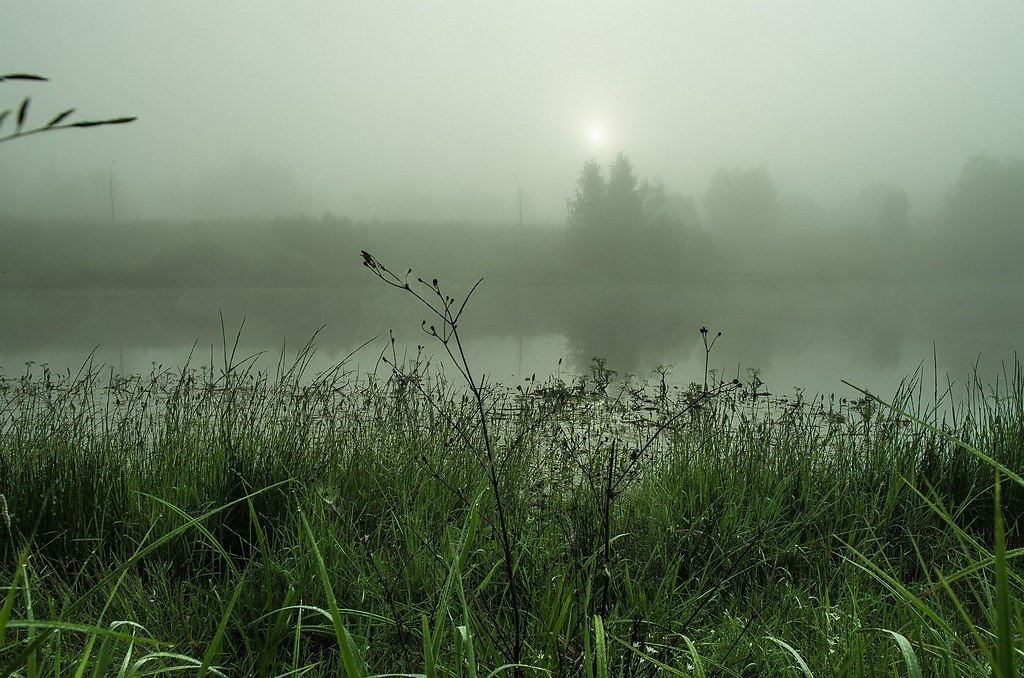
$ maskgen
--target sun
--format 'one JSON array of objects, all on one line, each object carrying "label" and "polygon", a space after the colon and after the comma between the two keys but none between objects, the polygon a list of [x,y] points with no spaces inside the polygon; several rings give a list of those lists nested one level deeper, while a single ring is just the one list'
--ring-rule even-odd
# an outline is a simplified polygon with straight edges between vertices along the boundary
[{"label": "sun", "polygon": [[602,125],[594,124],[588,127],[586,131],[586,138],[589,143],[593,145],[598,145],[604,142],[606,138],[606,132]]}]

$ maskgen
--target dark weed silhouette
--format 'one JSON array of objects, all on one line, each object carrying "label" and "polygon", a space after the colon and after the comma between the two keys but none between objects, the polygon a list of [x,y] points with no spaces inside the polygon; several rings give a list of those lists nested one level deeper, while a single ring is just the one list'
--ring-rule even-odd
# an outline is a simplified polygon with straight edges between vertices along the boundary
[{"label": "dark weed silhouette", "polygon": [[[399,276],[364,250],[361,254],[364,266],[387,285],[411,295],[425,306],[433,316],[431,323],[425,320],[421,323],[421,330],[440,343],[456,366],[471,392],[479,420],[482,442],[482,454],[491,492],[495,502],[498,524],[497,533],[503,556],[505,574],[508,584],[512,621],[511,663],[517,676],[522,675],[522,662],[524,625],[515,568],[517,560],[513,548],[513,538],[500,485],[499,471],[502,461],[498,459],[488,424],[488,409],[485,403],[485,380],[475,375],[466,356],[459,330],[459,322],[468,302],[481,282],[482,278],[475,283],[460,303],[453,297],[443,292],[437,278],[427,281],[421,278],[416,279],[416,287],[410,284],[412,269],[408,269],[404,276]],[[465,442],[472,444],[467,434]],[[397,361],[391,366],[397,370]]]},{"label": "dark weed silhouette", "polygon": [[[94,120],[86,120],[71,122],[64,122],[77,110],[73,108],[66,109],[55,116],[44,125],[30,128],[26,127],[31,97],[25,96],[18,108],[15,119],[15,127],[13,132],[0,136],[0,143],[11,141],[15,139],[64,129],[83,128],[126,124],[137,120],[135,116],[122,117]],[[7,81],[36,82],[47,82],[48,78],[34,74],[20,73],[0,75],[0,83]],[[12,112],[12,108],[0,112],[0,131]]]}]

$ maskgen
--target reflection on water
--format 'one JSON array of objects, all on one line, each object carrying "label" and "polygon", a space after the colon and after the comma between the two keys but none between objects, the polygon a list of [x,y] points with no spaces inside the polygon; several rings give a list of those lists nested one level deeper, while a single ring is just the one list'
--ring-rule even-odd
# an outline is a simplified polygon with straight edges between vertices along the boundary
[{"label": "reflection on water", "polygon": [[[793,285],[750,287],[597,287],[491,289],[484,285],[470,303],[461,327],[473,368],[500,381],[585,371],[594,356],[606,357],[611,368],[644,376],[660,364],[671,364],[677,382],[703,381],[705,354],[698,329],[703,325],[724,333],[708,362],[724,376],[746,378],[748,367],[760,370],[761,379],[778,393],[802,386],[810,393],[844,391],[843,378],[885,394],[924,361],[930,377],[934,341],[941,373],[964,377],[980,355],[983,374],[993,375],[1003,360],[1011,362],[1024,337],[1024,320],[1018,312],[1020,288],[957,284],[945,290],[859,282],[816,288]],[[419,343],[443,366],[443,352],[417,329],[426,315],[413,299],[377,285],[341,290],[149,290],[4,292],[0,300],[0,366],[8,377],[22,373],[25,361],[46,362],[54,369],[76,368],[96,346],[96,358],[123,372],[148,371],[154,361],[168,367],[182,364],[194,344],[193,364],[222,361],[221,316],[229,348],[244,318],[237,356],[266,350],[275,363],[281,347],[291,354],[322,327],[314,369],[339,361],[370,337],[382,337],[353,356],[352,367],[370,371],[393,330],[399,355],[414,355]]]}]

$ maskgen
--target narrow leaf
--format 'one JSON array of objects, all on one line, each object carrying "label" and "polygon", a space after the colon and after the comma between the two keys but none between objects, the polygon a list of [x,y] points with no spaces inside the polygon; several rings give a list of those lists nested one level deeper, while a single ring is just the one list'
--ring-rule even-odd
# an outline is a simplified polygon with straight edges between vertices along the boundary
[{"label": "narrow leaf", "polygon": [[0,644],[2,644],[5,637],[6,631],[9,626],[8,622],[17,589],[17,581],[28,560],[29,548],[27,543],[21,551],[17,565],[15,569],[14,580],[8,588],[7,595],[3,605],[0,609]]},{"label": "narrow leaf", "polygon": [[765,638],[775,643],[787,651],[793,658],[797,664],[802,674],[807,678],[813,678],[813,675],[807,664],[798,651],[789,644],[782,640],[773,636],[767,635]]},{"label": "narrow leaf", "polygon": [[908,639],[901,634],[895,631],[886,629],[887,631],[895,640],[903,656],[908,672],[909,678],[922,678],[922,674],[917,657]]},{"label": "narrow leaf", "polygon": [[84,121],[71,124],[69,127],[78,127],[82,128],[109,125],[113,125],[129,123],[136,120],[138,117],[132,117],[114,118],[114,119],[95,121]]},{"label": "narrow leaf", "polygon": [[19,109],[17,120],[16,134],[20,134],[26,118],[30,100],[30,97],[25,97]]},{"label": "narrow leaf", "polygon": [[706,674],[702,661],[693,641],[687,636],[683,635],[683,639],[688,647],[694,668],[694,678],[705,678]]},{"label": "narrow leaf", "polygon": [[428,678],[437,678],[436,667],[436,662],[428,618],[424,613],[421,613],[421,621],[424,651],[424,675]]},{"label": "narrow leaf", "polygon": [[231,619],[231,614],[240,594],[244,587],[244,580],[238,582],[226,608],[214,636],[207,649],[197,673],[197,678],[203,678],[211,671],[211,667],[213,660],[220,652],[221,645],[226,634],[228,624]]},{"label": "narrow leaf", "polygon": [[[245,500],[243,497],[214,508],[167,533],[158,539],[144,547],[140,546],[134,554],[97,582],[87,591],[65,609],[65,615],[81,607],[98,592],[106,589],[110,581],[123,579],[124,573],[140,560],[180,534],[194,527],[213,515]],[[9,675],[14,672],[14,667],[20,667],[28,656],[46,642],[51,634],[55,631],[55,627],[48,627],[34,640],[30,642],[18,655],[0,667],[0,675]],[[287,479],[251,493],[247,497],[253,497],[291,482]],[[152,497],[144,492],[141,496]]]},{"label": "narrow leaf", "polygon": [[32,74],[20,73],[15,73],[13,74],[6,74],[0,77],[0,81],[9,80],[36,81],[48,81],[48,79],[44,77]]},{"label": "narrow leaf", "polygon": [[596,671],[597,678],[608,678],[608,663],[606,643],[603,621],[600,615],[594,615],[593,619],[595,638],[595,649]]},{"label": "narrow leaf", "polygon": [[995,470],[994,496],[994,519],[996,590],[995,606],[997,646],[994,652],[997,664],[997,675],[1008,677],[1017,675],[1015,670],[1014,645],[1014,632],[1011,616],[1006,547],[1005,530],[1001,504],[1001,486],[999,469]]},{"label": "narrow leaf", "polygon": [[477,678],[477,671],[475,653],[471,631],[469,627],[465,625],[456,626],[456,639],[464,662],[466,666],[466,678]]},{"label": "narrow leaf", "polygon": [[[669,675],[684,678],[706,678],[702,664],[698,661],[694,666],[693,673],[685,673],[678,669],[664,663],[655,658],[635,645],[627,642],[610,633],[606,633],[608,638],[621,645],[628,651],[638,656]],[[684,636],[683,637],[686,641],[692,645],[691,641]]]},{"label": "narrow leaf", "polygon": [[46,128],[50,128],[58,124],[70,115],[76,109],[72,108],[61,113],[51,120],[46,126]]},{"label": "narrow leaf", "polygon": [[299,517],[313,552],[329,607],[330,616],[341,655],[342,662],[347,678],[361,678],[366,675],[362,662],[351,636],[341,620],[341,616],[328,572],[314,535],[304,513],[300,512]]}]

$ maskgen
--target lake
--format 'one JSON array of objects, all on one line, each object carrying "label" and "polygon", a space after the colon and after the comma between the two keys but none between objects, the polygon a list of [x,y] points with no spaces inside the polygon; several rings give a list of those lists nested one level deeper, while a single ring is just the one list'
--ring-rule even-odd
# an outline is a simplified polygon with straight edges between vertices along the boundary
[{"label": "lake", "polygon": [[[890,395],[902,379],[923,364],[929,389],[933,382],[933,346],[937,357],[939,380],[968,378],[977,360],[984,379],[992,380],[1024,344],[1023,283],[1000,284],[953,282],[946,284],[851,280],[843,284],[813,285],[779,282],[740,285],[603,287],[598,285],[498,288],[483,283],[469,303],[460,327],[473,370],[505,383],[530,376],[569,375],[587,370],[593,356],[606,357],[611,368],[645,377],[661,364],[672,365],[671,379],[683,383],[703,381],[706,355],[699,327],[723,333],[707,358],[709,366],[727,378],[747,379],[752,368],[772,392],[782,394],[800,386],[808,394],[854,394],[840,382],[844,378],[882,395]],[[370,338],[379,337],[348,360],[352,369],[373,370],[392,330],[399,357],[415,355],[419,343],[438,365],[447,365],[441,346],[418,330],[430,313],[409,296],[369,279],[368,285],[343,289],[5,290],[0,297],[0,367],[7,378],[22,375],[29,360],[54,370],[77,369],[95,347],[95,358],[122,372],[149,371],[155,363],[168,367],[181,366],[195,344],[192,364],[222,363],[221,313],[230,346],[244,319],[237,358],[264,350],[263,366],[274,365],[283,346],[289,356],[318,331],[315,370],[341,360]],[[468,281],[446,290],[458,298],[469,289]]]}]

